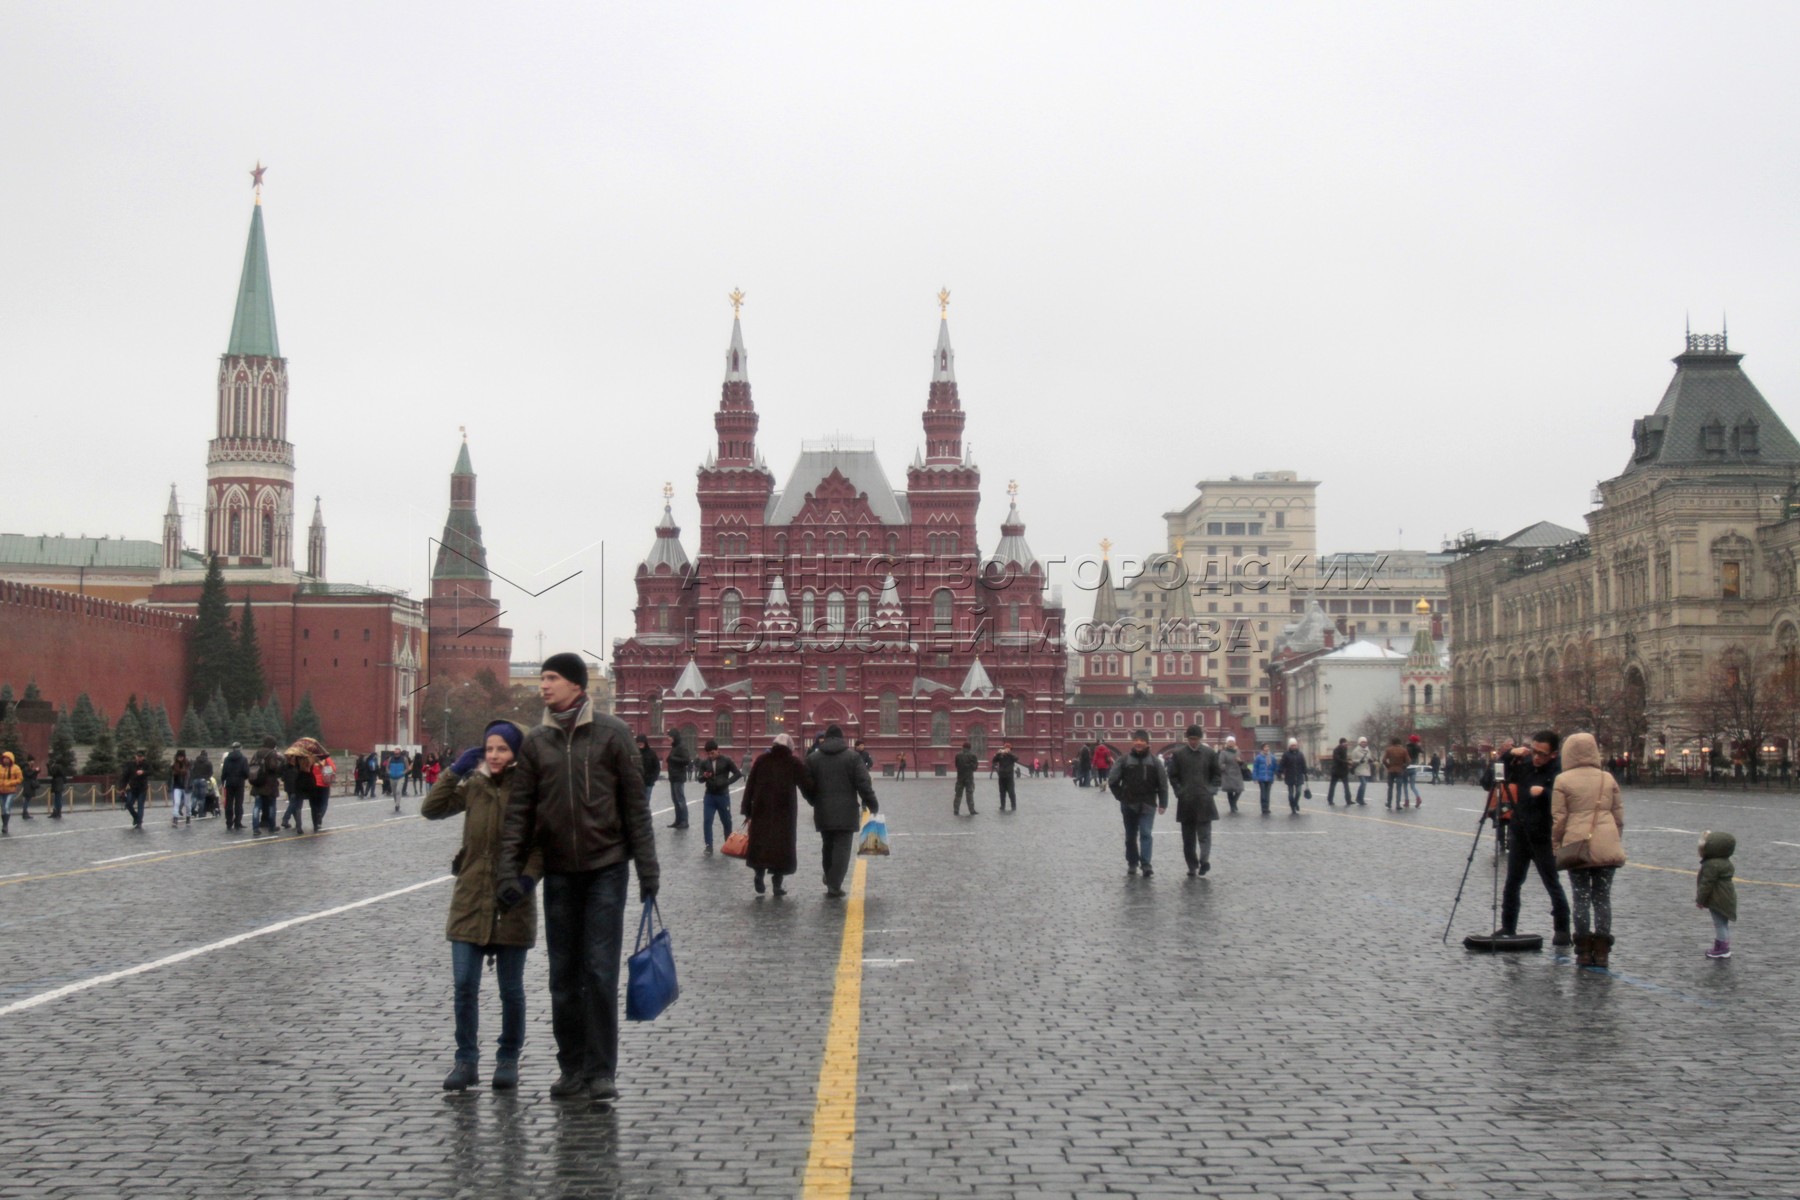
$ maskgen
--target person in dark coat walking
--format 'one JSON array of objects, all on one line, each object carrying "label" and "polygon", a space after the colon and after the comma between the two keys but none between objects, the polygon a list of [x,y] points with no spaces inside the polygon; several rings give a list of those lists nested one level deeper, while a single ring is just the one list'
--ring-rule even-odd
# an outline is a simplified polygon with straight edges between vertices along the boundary
[{"label": "person in dark coat walking", "polygon": [[149,769],[145,751],[140,749],[123,769],[118,785],[124,790],[127,810],[132,817],[134,829],[141,830],[149,785]]},{"label": "person in dark coat walking", "polygon": [[1177,801],[1177,818],[1182,831],[1183,850],[1189,877],[1209,873],[1212,826],[1219,816],[1214,796],[1221,779],[1220,765],[1213,749],[1202,742],[1203,732],[1201,725],[1194,724],[1187,727],[1185,745],[1175,749],[1170,757],[1167,770],[1169,786]]},{"label": "person in dark coat walking", "polygon": [[224,793],[224,813],[227,831],[241,829],[244,804],[244,796],[249,773],[249,762],[238,742],[233,742],[230,749],[221,763],[219,777]]},{"label": "person in dark coat walking", "polygon": [[806,764],[793,753],[790,735],[778,734],[771,749],[751,763],[741,807],[749,838],[747,864],[754,872],[754,888],[759,895],[765,892],[765,875],[772,875],[774,895],[786,895],[783,879],[797,870],[797,808],[799,795],[814,790]]},{"label": "person in dark coat walking", "polygon": [[691,762],[691,756],[677,729],[671,728],[667,732],[669,748],[666,760],[667,774],[670,785],[672,802],[674,809],[674,820],[670,823],[669,828],[688,828],[689,817],[684,788]]},{"label": "person in dark coat walking", "polygon": [[205,749],[200,749],[191,765],[189,772],[190,808],[203,818],[217,812],[219,808],[216,792],[213,783],[215,770]]},{"label": "person in dark coat walking", "polygon": [[661,763],[659,757],[650,746],[648,738],[644,735],[638,735],[635,740],[639,751],[646,792],[647,795],[653,791],[655,783],[661,774]]},{"label": "person in dark coat walking", "polygon": [[1350,776],[1351,764],[1350,758],[1351,754],[1348,738],[1340,737],[1338,744],[1332,749],[1329,770],[1329,780],[1327,800],[1328,807],[1334,806],[1334,797],[1338,787],[1342,785],[1346,798],[1346,808],[1351,804]]},{"label": "person in dark coat walking", "polygon": [[1149,732],[1140,729],[1133,732],[1130,752],[1114,759],[1107,776],[1107,788],[1119,803],[1124,827],[1128,873],[1135,874],[1141,869],[1146,879],[1152,875],[1151,858],[1154,817],[1159,812],[1166,812],[1168,800],[1168,778],[1162,758],[1149,752]]},{"label": "person in dark coat walking", "polygon": [[1076,775],[1077,785],[1084,788],[1090,786],[1092,767],[1092,750],[1084,744],[1076,757]]},{"label": "person in dark coat walking", "polygon": [[1295,814],[1299,814],[1301,794],[1305,785],[1307,762],[1304,754],[1299,748],[1297,739],[1290,738],[1287,749],[1280,760],[1280,776],[1287,789],[1291,812]]},{"label": "person in dark coat walking", "polygon": [[854,836],[861,824],[861,810],[880,811],[868,770],[847,743],[839,726],[830,725],[816,748],[809,754],[805,765],[814,785],[812,791],[804,794],[814,809],[814,824],[822,839],[823,880],[829,897],[844,897],[842,885],[851,860]]},{"label": "person in dark coat walking", "polygon": [[1016,786],[1015,782],[1019,761],[1014,753],[1010,742],[1004,742],[999,753],[993,756],[991,763],[991,770],[998,782],[1000,811],[1007,811],[1007,799],[1011,799],[1012,811],[1017,812]]},{"label": "person in dark coat walking", "polygon": [[970,816],[977,815],[974,803],[974,775],[979,764],[977,758],[972,751],[971,743],[965,741],[954,759],[954,764],[956,773],[953,803],[953,815],[958,815],[963,800],[966,795]]}]

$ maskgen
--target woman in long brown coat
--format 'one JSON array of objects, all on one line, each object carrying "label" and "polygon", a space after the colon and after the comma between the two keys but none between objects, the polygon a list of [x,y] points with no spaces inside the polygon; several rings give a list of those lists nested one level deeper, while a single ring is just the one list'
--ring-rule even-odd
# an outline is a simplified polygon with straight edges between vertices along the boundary
[{"label": "woman in long brown coat", "polygon": [[746,784],[740,811],[748,822],[749,847],[746,862],[754,871],[754,888],[759,895],[765,892],[765,874],[773,875],[774,895],[786,895],[782,880],[797,871],[797,807],[799,793],[813,786],[805,763],[793,753],[791,738],[785,733],[777,736],[772,748],[753,761]]},{"label": "woman in long brown coat", "polygon": [[1622,845],[1624,818],[1619,786],[1613,776],[1602,768],[1600,752],[1592,733],[1574,733],[1561,744],[1561,768],[1552,790],[1552,847],[1587,841],[1583,864],[1569,870],[1572,891],[1577,965],[1607,968],[1612,945],[1610,889],[1616,869],[1628,861]]},{"label": "woman in long brown coat", "polygon": [[[492,1086],[497,1089],[515,1089],[526,1022],[523,974],[527,950],[536,943],[536,900],[528,891],[523,903],[501,910],[496,893],[497,863],[515,756],[523,734],[512,722],[495,721],[486,728],[482,746],[466,750],[438,780],[421,806],[421,816],[433,821],[464,813],[462,846],[451,868],[456,877],[445,934],[452,945],[456,1058],[443,1088],[460,1092],[477,1079],[479,999],[483,957],[493,958],[502,1006],[501,1032]],[[543,875],[541,853],[535,852],[524,867],[527,889]]]}]

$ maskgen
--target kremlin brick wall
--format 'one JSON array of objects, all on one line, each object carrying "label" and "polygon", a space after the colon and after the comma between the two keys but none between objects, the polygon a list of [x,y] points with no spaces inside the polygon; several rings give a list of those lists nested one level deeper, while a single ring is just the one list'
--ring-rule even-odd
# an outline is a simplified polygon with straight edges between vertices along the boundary
[{"label": "kremlin brick wall", "polygon": [[188,690],[186,648],[193,617],[43,587],[0,581],[0,682],[12,683],[15,695],[22,695],[28,683],[36,683],[44,699],[58,708],[71,707],[84,690],[110,720],[116,720],[134,693],[141,703],[161,701],[178,721]]}]

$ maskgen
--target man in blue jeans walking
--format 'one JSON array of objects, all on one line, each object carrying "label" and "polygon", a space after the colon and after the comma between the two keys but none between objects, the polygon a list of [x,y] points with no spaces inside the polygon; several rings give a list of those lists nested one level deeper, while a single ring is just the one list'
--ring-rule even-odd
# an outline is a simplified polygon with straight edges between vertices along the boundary
[{"label": "man in blue jeans walking", "polygon": [[549,1090],[552,1098],[609,1104],[617,1098],[618,986],[629,863],[635,863],[641,901],[647,904],[656,897],[659,879],[652,821],[639,756],[627,725],[596,710],[587,693],[588,666],[577,654],[550,655],[541,666],[540,693],[547,706],[543,721],[526,735],[519,753],[504,822],[495,895],[502,912],[524,901],[528,892],[519,876],[533,849],[542,851],[545,928],[553,1027],[561,1075]]},{"label": "man in blue jeans walking", "polygon": [[713,853],[713,824],[715,813],[722,826],[722,837],[729,837],[732,831],[730,796],[731,784],[742,777],[740,770],[729,757],[719,754],[716,740],[708,739],[704,746],[707,755],[695,763],[697,778],[704,784],[703,831],[706,855]]},{"label": "man in blue jeans walking", "polygon": [[1157,812],[1166,812],[1169,790],[1166,770],[1161,757],[1150,753],[1148,732],[1139,728],[1133,732],[1130,751],[1115,760],[1108,775],[1107,786],[1120,805],[1125,835],[1125,852],[1129,874],[1141,873],[1147,878],[1152,876],[1151,858],[1153,823]]}]

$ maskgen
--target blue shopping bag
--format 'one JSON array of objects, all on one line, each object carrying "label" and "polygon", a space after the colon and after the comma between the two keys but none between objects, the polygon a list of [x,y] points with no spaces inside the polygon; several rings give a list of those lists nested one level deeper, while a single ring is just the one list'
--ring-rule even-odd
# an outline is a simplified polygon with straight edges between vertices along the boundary
[{"label": "blue shopping bag", "polygon": [[644,905],[636,946],[628,961],[628,978],[626,1004],[626,1020],[652,1021],[679,997],[679,991],[670,935],[665,925],[652,935],[653,914],[656,925],[662,925],[660,911],[653,899]]}]

